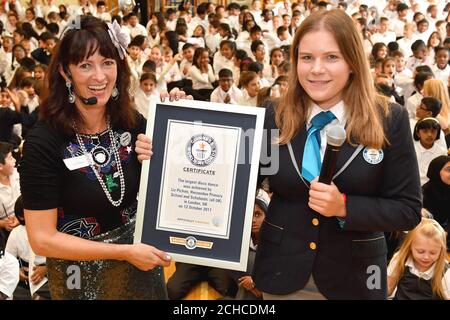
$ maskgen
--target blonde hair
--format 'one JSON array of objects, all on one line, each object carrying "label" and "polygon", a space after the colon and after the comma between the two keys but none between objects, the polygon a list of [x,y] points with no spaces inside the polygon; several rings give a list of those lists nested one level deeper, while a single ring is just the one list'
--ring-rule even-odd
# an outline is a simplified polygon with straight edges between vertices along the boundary
[{"label": "blonde hair", "polygon": [[435,265],[434,275],[432,279],[432,291],[434,296],[442,299],[446,299],[442,283],[442,279],[445,273],[446,257],[447,252],[446,249],[446,236],[445,232],[438,222],[433,219],[426,218],[422,218],[421,223],[414,229],[407,234],[400,248],[392,260],[396,261],[395,269],[393,271],[392,276],[395,280],[394,287],[396,287],[405,270],[405,265],[408,258],[412,255],[411,250],[412,244],[419,234],[420,235],[438,242],[441,247],[438,259],[436,260]]},{"label": "blonde hair", "polygon": [[444,84],[441,80],[433,79],[429,79],[424,82],[423,90],[423,94],[426,98],[427,96],[436,98],[440,100],[442,104],[442,109],[441,107],[440,115],[444,117],[446,120],[450,119],[450,101],[447,88],[445,88]]},{"label": "blonde hair", "polygon": [[312,101],[300,84],[297,73],[299,44],[302,38],[308,33],[325,29],[333,35],[346,62],[349,66],[351,71],[348,83],[343,90],[343,101],[346,106],[347,128],[347,142],[352,144],[359,143],[368,147],[380,149],[387,142],[382,122],[382,116],[388,115],[388,100],[376,93],[360,37],[351,18],[341,10],[331,10],[329,11],[319,11],[312,14],[305,19],[296,33],[291,49],[292,65],[289,75],[287,92],[277,105],[275,112],[275,119],[277,126],[280,130],[279,144],[286,144],[296,135],[300,127],[305,124],[308,114],[308,109]]}]

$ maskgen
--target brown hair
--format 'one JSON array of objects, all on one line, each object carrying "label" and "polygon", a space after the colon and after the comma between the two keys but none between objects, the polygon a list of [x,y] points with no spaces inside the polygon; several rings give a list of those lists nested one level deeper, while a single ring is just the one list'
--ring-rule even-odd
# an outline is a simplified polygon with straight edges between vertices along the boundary
[{"label": "brown hair", "polygon": [[341,52],[352,73],[349,78],[348,83],[343,90],[343,100],[346,107],[347,127],[347,142],[354,144],[362,144],[368,147],[380,149],[387,141],[382,123],[382,116],[388,114],[388,106],[387,99],[376,93],[369,70],[369,66],[365,55],[360,37],[351,18],[340,10],[332,10],[328,11],[319,11],[312,14],[305,19],[295,35],[291,49],[292,65],[289,75],[287,92],[277,105],[275,113],[275,120],[280,131],[279,144],[286,144],[296,135],[301,126],[305,124],[307,120],[309,106],[312,101],[304,89],[300,85],[297,73],[299,44],[301,40],[307,33],[322,30],[330,32],[335,38]]},{"label": "brown hair", "polygon": [[126,60],[120,58],[118,51],[112,42],[108,32],[108,27],[105,22],[95,17],[86,15],[80,17],[80,29],[74,29],[67,31],[57,47],[51,61],[44,79],[44,86],[43,101],[40,110],[40,117],[45,120],[53,127],[69,135],[73,134],[74,130],[72,126],[73,120],[77,123],[83,123],[82,116],[76,107],[68,102],[68,92],[65,84],[65,80],[60,73],[58,69],[60,65],[67,72],[67,67],[71,64],[76,64],[93,55],[97,50],[102,57],[114,59],[117,65],[117,76],[116,84],[119,94],[117,100],[110,99],[107,103],[106,110],[112,126],[119,126],[125,129],[132,129],[136,120],[134,110],[130,100],[128,89],[130,86],[130,70]]},{"label": "brown hair", "polygon": [[240,73],[239,88],[245,88],[254,78],[258,77],[258,74],[256,72],[252,71],[244,71]]}]

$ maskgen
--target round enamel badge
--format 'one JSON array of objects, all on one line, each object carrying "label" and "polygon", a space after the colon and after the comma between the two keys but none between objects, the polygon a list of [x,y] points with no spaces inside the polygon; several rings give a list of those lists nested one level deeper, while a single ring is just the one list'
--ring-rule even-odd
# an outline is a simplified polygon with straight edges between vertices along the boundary
[{"label": "round enamel badge", "polygon": [[373,149],[365,148],[363,151],[363,156],[366,162],[370,163],[371,164],[378,164],[382,161],[384,157],[384,153],[382,149],[376,150],[378,149]]}]

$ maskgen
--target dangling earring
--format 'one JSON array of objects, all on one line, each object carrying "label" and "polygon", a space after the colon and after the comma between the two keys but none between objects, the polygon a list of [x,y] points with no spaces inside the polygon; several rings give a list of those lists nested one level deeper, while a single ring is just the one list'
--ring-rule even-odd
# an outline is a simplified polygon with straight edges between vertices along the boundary
[{"label": "dangling earring", "polygon": [[68,99],[71,104],[73,104],[74,103],[76,98],[72,90],[72,86],[70,82],[68,81],[66,81],[66,86],[68,90]]},{"label": "dangling earring", "polygon": [[119,92],[116,85],[115,85],[112,92],[111,97],[112,95],[112,99],[117,100],[119,95]]}]

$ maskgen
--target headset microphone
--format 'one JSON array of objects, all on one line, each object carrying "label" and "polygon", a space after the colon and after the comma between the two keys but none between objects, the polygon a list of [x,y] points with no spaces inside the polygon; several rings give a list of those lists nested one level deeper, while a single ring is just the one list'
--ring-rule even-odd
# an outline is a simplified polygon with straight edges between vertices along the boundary
[{"label": "headset microphone", "polygon": [[97,99],[94,95],[94,97],[85,98],[81,96],[74,90],[75,95],[86,105],[93,105],[97,104]]}]

